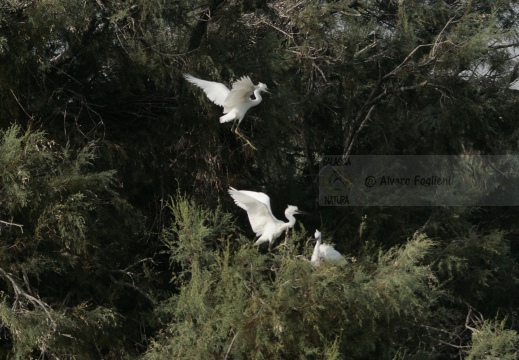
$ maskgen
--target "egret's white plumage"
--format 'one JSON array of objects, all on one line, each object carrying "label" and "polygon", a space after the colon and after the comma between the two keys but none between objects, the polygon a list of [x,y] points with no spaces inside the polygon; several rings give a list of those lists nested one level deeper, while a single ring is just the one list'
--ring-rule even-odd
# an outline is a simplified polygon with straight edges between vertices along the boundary
[{"label": "egret's white plumage", "polygon": [[323,261],[329,261],[341,265],[347,264],[347,260],[337,251],[330,245],[325,244],[321,244],[321,232],[317,229],[314,235],[316,240],[316,245],[315,245],[313,253],[311,257],[311,261],[315,266],[319,266]]},{"label": "egret's white plumage", "polygon": [[[234,131],[237,132],[238,127],[248,110],[252,107],[261,103],[262,99],[261,92],[268,92],[266,84],[260,83],[254,85],[248,76],[244,76],[234,82],[230,91],[224,84],[216,82],[208,81],[196,78],[189,74],[183,74],[186,80],[204,90],[208,98],[216,104],[223,107],[223,111],[224,115],[220,117],[220,123],[222,123],[234,120],[238,122]],[[254,94],[255,99],[250,98]]]},{"label": "egret's white plumage", "polygon": [[239,207],[247,211],[248,217],[252,228],[258,238],[254,245],[258,245],[264,242],[269,242],[269,249],[274,241],[286,230],[293,227],[296,221],[294,215],[304,213],[298,210],[297,206],[293,206],[289,205],[285,211],[285,216],[290,221],[286,222],[280,221],[273,216],[270,204],[270,198],[265,194],[261,192],[248,191],[244,190],[236,190],[230,186],[229,193]]}]

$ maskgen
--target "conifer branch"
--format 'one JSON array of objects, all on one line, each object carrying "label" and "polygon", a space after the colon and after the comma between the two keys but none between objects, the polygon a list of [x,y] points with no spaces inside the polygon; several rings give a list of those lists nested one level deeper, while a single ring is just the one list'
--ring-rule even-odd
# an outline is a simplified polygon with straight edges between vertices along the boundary
[{"label": "conifer branch", "polygon": [[51,308],[48,304],[33,296],[24,291],[22,287],[13,277],[13,276],[8,273],[2,268],[0,268],[0,275],[2,276],[10,282],[12,286],[16,296],[15,303],[19,303],[19,298],[23,297],[36,307],[40,308],[44,311],[51,323],[54,330],[56,327],[56,322],[53,318],[50,312]]}]

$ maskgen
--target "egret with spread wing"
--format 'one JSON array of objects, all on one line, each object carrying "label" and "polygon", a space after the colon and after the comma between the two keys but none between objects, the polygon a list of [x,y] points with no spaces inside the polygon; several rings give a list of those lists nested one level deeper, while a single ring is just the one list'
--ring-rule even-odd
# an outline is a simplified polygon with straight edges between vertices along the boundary
[{"label": "egret with spread wing", "polygon": [[321,244],[321,232],[318,230],[316,230],[314,235],[316,240],[316,245],[315,245],[313,253],[311,257],[311,262],[316,266],[320,265],[322,261],[329,261],[334,262],[340,265],[347,264],[347,260],[337,251],[330,245],[325,244]]},{"label": "egret with spread wing", "polygon": [[[233,83],[231,91],[222,83],[203,80],[194,77],[189,74],[183,74],[186,80],[204,90],[208,98],[216,104],[223,107],[223,111],[224,115],[220,117],[220,123],[234,121],[235,126],[234,131],[237,135],[245,139],[249,145],[253,145],[239,133],[238,128],[245,115],[250,108],[261,103],[262,99],[261,92],[268,92],[266,84],[258,83],[258,85],[254,85],[249,76],[244,76]],[[250,98],[254,94],[255,99]]]},{"label": "egret with spread wing", "polygon": [[304,214],[304,212],[298,210],[297,206],[293,206],[289,205],[285,211],[285,216],[290,221],[284,222],[279,220],[274,217],[271,210],[270,199],[267,195],[261,192],[248,191],[244,190],[236,190],[230,186],[229,193],[239,207],[247,211],[248,217],[252,228],[258,238],[254,245],[258,245],[264,242],[269,242],[269,251],[273,242],[285,231],[293,227],[296,221],[294,214]]}]

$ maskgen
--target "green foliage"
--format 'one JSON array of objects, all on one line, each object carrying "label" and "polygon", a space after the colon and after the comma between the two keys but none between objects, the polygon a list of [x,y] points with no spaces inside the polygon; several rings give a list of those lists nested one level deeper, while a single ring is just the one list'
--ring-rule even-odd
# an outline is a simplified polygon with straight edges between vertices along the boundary
[{"label": "green foliage", "polygon": [[27,206],[30,198],[36,196],[30,191],[29,183],[31,177],[35,172],[40,175],[45,172],[50,170],[53,164],[54,157],[52,153],[52,143],[45,141],[44,132],[27,132],[22,135],[20,126],[14,125],[9,128],[0,132],[0,173],[1,185],[0,183],[1,209],[5,211],[15,211]]},{"label": "green foliage", "polygon": [[[14,358],[25,359],[33,354],[42,357],[60,357],[72,353],[80,353],[82,358],[98,358],[118,354],[126,357],[132,350],[122,350],[124,341],[116,339],[123,329],[124,317],[119,312],[120,300],[129,296],[144,296],[135,282],[141,275],[125,269],[133,262],[141,263],[132,253],[125,254],[134,245],[131,237],[141,230],[141,221],[137,212],[114,191],[115,175],[113,171],[93,171],[97,148],[94,143],[88,144],[79,151],[73,151],[69,147],[61,148],[42,132],[23,131],[16,124],[0,134],[2,174],[0,184],[3,205],[0,211],[2,245],[0,249],[0,277],[2,281],[2,301],[0,305],[0,316],[9,351]],[[112,221],[122,217],[129,222]],[[132,277],[132,283],[127,282],[126,277]],[[118,344],[114,350],[110,350],[114,344]],[[122,291],[125,284],[129,290]]]},{"label": "green foliage", "polygon": [[[489,234],[479,234],[472,228],[465,237],[456,239],[442,247],[441,254],[436,265],[439,276],[446,281],[445,287],[451,290],[452,294],[459,296],[469,303],[482,308],[495,301],[502,301],[506,302],[517,295],[517,276],[514,270],[515,261],[510,255],[510,247],[504,233],[500,231],[494,231]],[[488,293],[485,289],[493,289],[492,294]]]},{"label": "green foliage", "polygon": [[470,360],[483,359],[494,359],[496,358],[509,360],[516,359],[519,353],[519,336],[516,331],[507,329],[506,326],[506,320],[484,321],[478,328],[472,329],[472,342],[469,350],[466,359]]},{"label": "green foliage", "polygon": [[[237,359],[262,358],[304,358],[308,356],[334,358],[346,353],[355,356],[372,356],[392,353],[400,349],[391,345],[397,336],[403,338],[398,343],[409,351],[414,352],[412,324],[419,324],[430,316],[430,309],[442,294],[430,266],[421,263],[435,244],[424,235],[418,234],[403,247],[380,253],[376,256],[363,258],[343,267],[327,264],[316,269],[308,260],[309,254],[304,257],[298,256],[305,231],[294,231],[271,253],[263,254],[247,239],[230,235],[234,229],[230,218],[219,209],[212,211],[202,209],[184,197],[178,197],[169,204],[174,218],[171,226],[165,229],[163,237],[172,261],[181,264],[182,271],[175,274],[189,272],[190,276],[182,278],[178,294],[174,295],[158,308],[158,314],[168,326],[159,334],[146,355],[145,359],[172,358],[221,358],[228,354]],[[373,342],[386,348],[382,353],[373,346]],[[213,232],[207,228],[214,224],[221,231]]]},{"label": "green foliage", "polygon": [[105,308],[98,308],[86,310],[87,306],[80,305],[72,309],[72,313],[65,315],[59,312],[38,304],[34,301],[35,309],[30,310],[24,307],[11,306],[9,301],[5,295],[0,306],[0,318],[4,327],[9,330],[13,342],[12,357],[16,359],[25,359],[32,354],[39,354],[48,357],[59,357],[70,352],[81,353],[85,359],[95,359],[100,355],[88,348],[90,344],[98,344],[96,346],[109,348],[120,342],[116,338],[109,341],[104,339],[109,332],[116,333],[120,331],[121,321],[113,311]]}]

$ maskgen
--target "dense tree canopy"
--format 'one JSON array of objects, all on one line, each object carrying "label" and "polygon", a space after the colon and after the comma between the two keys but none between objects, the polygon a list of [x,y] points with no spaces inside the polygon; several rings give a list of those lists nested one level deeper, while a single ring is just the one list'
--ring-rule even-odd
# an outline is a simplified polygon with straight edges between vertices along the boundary
[{"label": "dense tree canopy", "polygon": [[[325,155],[468,155],[517,154],[519,150],[519,92],[508,89],[519,41],[519,3],[514,0],[340,0],[336,1],[296,0],[47,0],[2,0],[0,12],[0,357],[11,359],[172,359],[376,359],[516,359],[519,352],[519,282],[518,209],[512,207],[320,207],[318,201],[319,160]],[[235,205],[227,192],[229,186],[268,193],[278,219],[287,203],[309,212],[271,251],[256,247],[246,213]],[[184,73],[228,85],[245,74],[273,91],[248,112],[240,127],[256,150],[217,121],[223,110],[183,78]],[[315,228],[350,261],[344,266],[325,264],[316,269],[310,262]]]}]

